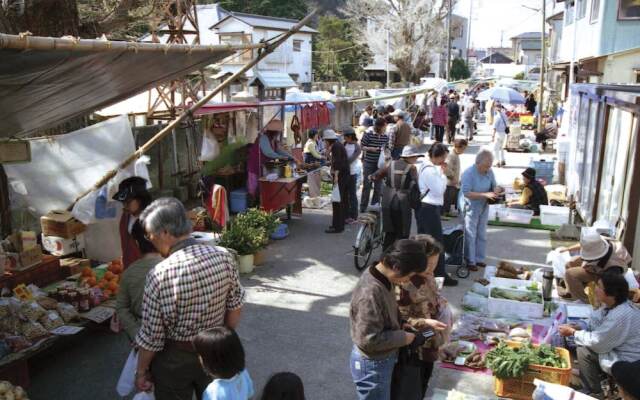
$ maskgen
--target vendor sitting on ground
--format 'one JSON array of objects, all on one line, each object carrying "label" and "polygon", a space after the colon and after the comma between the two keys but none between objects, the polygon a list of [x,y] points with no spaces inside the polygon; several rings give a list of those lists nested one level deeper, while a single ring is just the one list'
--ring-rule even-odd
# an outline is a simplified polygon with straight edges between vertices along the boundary
[{"label": "vendor sitting on ground", "polygon": [[265,128],[264,134],[260,136],[260,149],[263,156],[269,159],[277,159],[292,160],[293,156],[281,148],[280,137],[283,130],[283,124],[281,120],[271,120]]},{"label": "vendor sitting on ground", "polygon": [[590,230],[581,237],[580,243],[570,247],[558,249],[561,252],[571,251],[580,249],[580,256],[571,260],[566,265],[565,280],[567,293],[561,289],[559,294],[563,297],[580,300],[586,303],[590,302],[585,290],[587,283],[594,282],[606,271],[613,270],[621,274],[625,273],[628,265],[632,260],[628,251],[622,243],[614,239],[602,236],[594,230]]},{"label": "vendor sitting on ground", "polygon": [[536,179],[536,171],[532,168],[527,168],[522,174],[524,183],[522,193],[520,199],[509,202],[508,206],[512,208],[516,208],[533,210],[535,216],[540,215],[540,206],[549,204],[546,189]]},{"label": "vendor sitting on ground", "polygon": [[577,352],[580,375],[584,388],[591,396],[596,397],[602,393],[601,383],[603,371],[610,375],[613,364],[619,361],[625,361],[632,362],[640,360],[640,310],[631,304],[627,299],[629,287],[627,282],[622,275],[610,271],[605,273],[598,279],[595,294],[602,306],[593,312],[586,330],[578,330],[574,327],[569,325],[563,325],[559,327],[559,333],[564,337],[573,336],[578,347]]}]

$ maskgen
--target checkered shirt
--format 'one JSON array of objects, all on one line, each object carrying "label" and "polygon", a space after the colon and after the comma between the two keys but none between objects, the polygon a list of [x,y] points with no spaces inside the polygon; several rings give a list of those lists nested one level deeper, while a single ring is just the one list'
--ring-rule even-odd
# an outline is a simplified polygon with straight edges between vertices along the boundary
[{"label": "checkered shirt", "polygon": [[150,271],[147,277],[143,299],[142,323],[136,339],[137,344],[147,350],[155,352],[161,351],[164,347],[165,340],[190,341],[201,331],[214,327],[223,325],[226,312],[240,308],[244,303],[245,292],[240,283],[235,258],[228,250],[218,247],[196,244],[176,251]]}]

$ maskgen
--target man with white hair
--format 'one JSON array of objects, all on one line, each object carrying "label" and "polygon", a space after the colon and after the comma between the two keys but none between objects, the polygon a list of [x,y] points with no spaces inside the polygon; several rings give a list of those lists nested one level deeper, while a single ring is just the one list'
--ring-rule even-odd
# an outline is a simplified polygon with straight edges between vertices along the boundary
[{"label": "man with white hair", "polygon": [[181,202],[174,198],[161,198],[150,204],[141,215],[140,220],[148,239],[165,259],[154,267],[147,276],[143,299],[142,323],[136,339],[139,357],[136,372],[136,387],[145,392],[153,389],[156,400],[182,399],[191,400],[194,392],[199,400],[212,378],[203,371],[191,340],[202,331],[223,325],[233,329],[238,325],[245,296],[245,292],[240,283],[234,255],[227,250],[198,243],[190,237],[191,225]]},{"label": "man with white hair", "polygon": [[496,182],[495,176],[492,170],[493,154],[489,149],[482,149],[476,156],[475,164],[468,168],[463,174],[461,180],[461,190],[464,196],[466,210],[465,221],[465,255],[470,270],[475,271],[480,267],[485,267],[486,247],[486,233],[488,224],[489,204],[494,203],[498,196],[503,190]]}]

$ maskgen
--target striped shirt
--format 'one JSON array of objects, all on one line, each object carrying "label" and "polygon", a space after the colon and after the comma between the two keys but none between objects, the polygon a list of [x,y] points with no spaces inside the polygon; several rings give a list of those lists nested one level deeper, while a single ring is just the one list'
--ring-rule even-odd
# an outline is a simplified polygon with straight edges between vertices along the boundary
[{"label": "striped shirt", "polygon": [[142,325],[136,338],[137,344],[144,349],[155,352],[162,351],[166,340],[181,341],[190,341],[201,331],[224,324],[226,312],[242,307],[246,293],[240,283],[235,258],[229,251],[223,248],[191,243],[187,243],[184,247],[174,250],[170,256],[160,263],[148,273],[143,299]]},{"label": "striped shirt", "polygon": [[627,301],[611,309],[604,307],[599,308],[592,313],[587,330],[576,331],[574,335],[576,345],[585,346],[599,354],[600,367],[606,372],[610,374],[610,368],[616,361],[636,361],[640,360],[640,315],[640,310]]},{"label": "striped shirt", "polygon": [[[374,147],[379,148],[384,147],[388,147],[389,143],[389,139],[388,135],[384,134],[380,134],[376,133],[373,129],[366,131],[361,141],[361,147]],[[380,154],[380,151],[363,151],[363,163],[371,165],[377,165]]]}]

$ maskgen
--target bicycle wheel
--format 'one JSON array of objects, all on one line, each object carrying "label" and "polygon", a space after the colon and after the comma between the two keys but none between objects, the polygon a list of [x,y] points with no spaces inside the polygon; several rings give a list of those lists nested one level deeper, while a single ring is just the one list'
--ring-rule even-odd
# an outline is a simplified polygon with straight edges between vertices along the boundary
[{"label": "bicycle wheel", "polygon": [[365,224],[360,227],[357,235],[354,255],[354,262],[355,268],[359,271],[361,271],[367,267],[371,258],[374,249],[373,236],[373,232],[369,224]]}]

